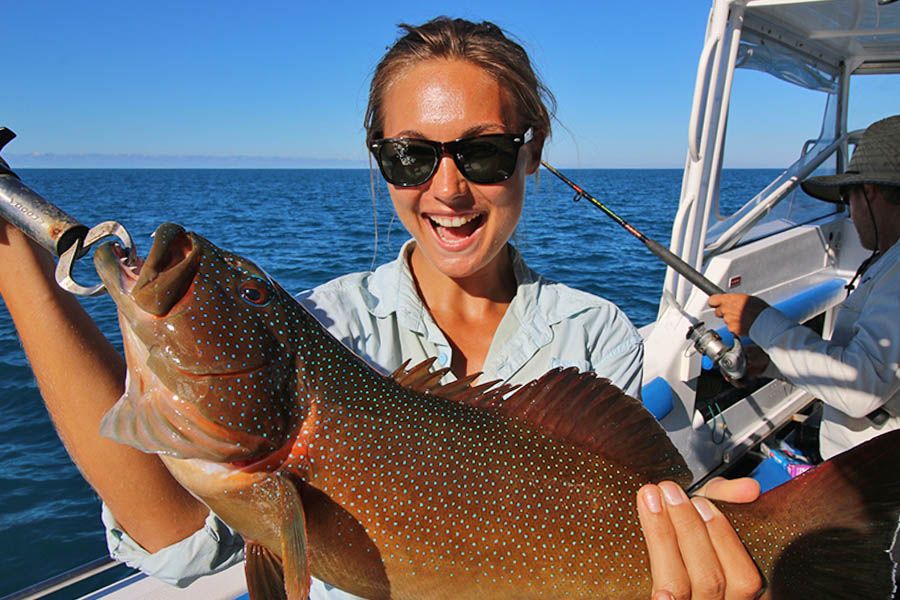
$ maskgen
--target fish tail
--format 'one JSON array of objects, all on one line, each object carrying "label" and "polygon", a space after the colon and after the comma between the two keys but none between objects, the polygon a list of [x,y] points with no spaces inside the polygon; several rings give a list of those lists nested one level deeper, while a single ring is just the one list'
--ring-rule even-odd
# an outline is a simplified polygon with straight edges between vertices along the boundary
[{"label": "fish tail", "polygon": [[727,505],[723,507],[764,576],[767,587],[766,597],[775,600],[803,597],[822,599],[890,599],[896,596],[897,566],[891,559],[890,552],[898,531],[900,512],[900,430],[885,434],[843,453],[764,495],[758,501],[748,505]]}]

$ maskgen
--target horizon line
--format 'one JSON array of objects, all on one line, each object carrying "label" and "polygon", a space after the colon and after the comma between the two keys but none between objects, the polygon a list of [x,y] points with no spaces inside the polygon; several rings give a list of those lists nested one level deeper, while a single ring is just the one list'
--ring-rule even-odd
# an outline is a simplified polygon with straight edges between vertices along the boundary
[{"label": "horizon line", "polygon": [[[368,170],[375,167],[366,160],[357,159],[238,155],[196,155],[119,153],[115,154],[90,153],[66,154],[32,152],[28,153],[9,153],[4,156],[12,169],[135,169],[158,170],[320,170]],[[588,166],[562,162],[554,164],[559,168],[572,170],[585,169],[613,169],[684,170],[683,163],[669,165],[616,165]],[[725,169],[783,169],[783,166],[726,166]]]}]

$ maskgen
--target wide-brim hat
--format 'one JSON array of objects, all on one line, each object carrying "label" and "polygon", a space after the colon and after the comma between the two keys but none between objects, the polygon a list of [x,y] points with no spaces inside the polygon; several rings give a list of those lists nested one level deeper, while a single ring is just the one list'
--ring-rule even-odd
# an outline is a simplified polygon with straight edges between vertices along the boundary
[{"label": "wide-brim hat", "polygon": [[841,186],[856,185],[866,183],[900,187],[900,114],[876,122],[869,126],[862,135],[846,171],[837,175],[811,177],[801,183],[802,189],[811,196],[831,202],[841,202],[840,191]]}]

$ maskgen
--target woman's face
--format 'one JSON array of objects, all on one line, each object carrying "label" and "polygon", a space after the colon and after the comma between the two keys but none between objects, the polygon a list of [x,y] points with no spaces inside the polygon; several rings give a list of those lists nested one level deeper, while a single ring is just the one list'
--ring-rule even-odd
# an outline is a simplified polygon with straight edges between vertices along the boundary
[{"label": "woman's face", "polygon": [[[395,209],[401,221],[416,240],[416,250],[426,265],[453,279],[462,279],[476,275],[495,277],[504,264],[500,254],[515,229],[522,210],[526,175],[538,168],[535,142],[524,145],[519,151],[517,165],[512,178],[497,184],[475,184],[464,178],[449,155],[443,156],[433,177],[419,186],[403,188],[388,184]],[[497,81],[479,67],[458,60],[432,60],[417,64],[399,76],[385,94],[383,105],[384,137],[412,137],[444,142],[464,137],[495,133],[520,133],[509,102]]]}]

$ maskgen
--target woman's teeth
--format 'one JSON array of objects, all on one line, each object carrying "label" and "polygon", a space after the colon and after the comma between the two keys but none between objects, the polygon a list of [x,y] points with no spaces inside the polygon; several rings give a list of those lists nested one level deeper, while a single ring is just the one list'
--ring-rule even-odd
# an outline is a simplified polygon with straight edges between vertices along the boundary
[{"label": "woman's teeth", "polygon": [[483,216],[480,214],[469,214],[460,216],[436,215],[431,215],[428,217],[437,236],[445,242],[453,244],[459,243],[475,233],[481,226],[483,222]]},{"label": "woman's teeth", "polygon": [[434,223],[441,227],[452,228],[459,227],[468,223],[475,219],[480,215],[474,215],[458,216],[439,216],[433,215],[429,217]]}]

